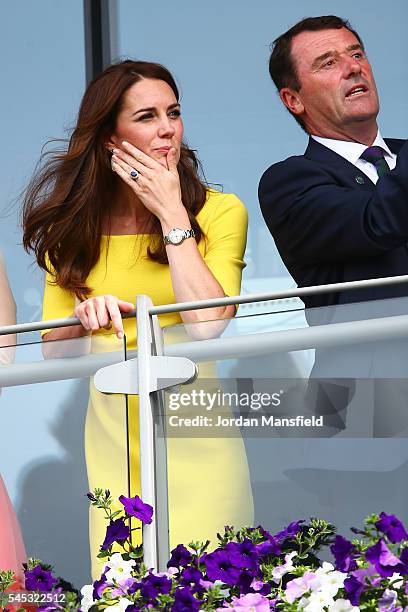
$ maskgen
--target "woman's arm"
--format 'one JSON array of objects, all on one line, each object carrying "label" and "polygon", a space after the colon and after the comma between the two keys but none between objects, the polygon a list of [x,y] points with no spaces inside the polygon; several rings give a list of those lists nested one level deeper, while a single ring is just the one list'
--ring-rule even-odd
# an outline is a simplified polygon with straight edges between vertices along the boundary
[{"label": "woman's arm", "polygon": [[[199,250],[196,242],[192,237],[177,245],[167,244],[166,248],[169,264],[173,290],[177,302],[193,301],[226,297],[223,289],[205,262]],[[231,318],[235,313],[235,306],[223,306],[192,311],[181,312],[180,315],[184,323],[195,323],[201,321]],[[166,214],[160,219],[164,235],[168,234],[171,229],[175,228],[190,229],[190,223],[186,211],[184,207],[180,210]]]},{"label": "woman's arm", "polygon": [[[0,303],[0,326],[4,326],[11,325],[16,323],[16,306],[8,280],[2,256],[0,254],[0,294],[1,298]],[[10,363],[14,360],[16,337],[17,336],[14,334],[0,336],[0,347],[5,347],[0,350],[0,364],[5,364]]]},{"label": "woman's arm", "polygon": [[[126,152],[115,148],[112,163],[113,168],[126,184],[130,186],[143,203],[160,221],[165,236],[172,228],[191,229],[189,218],[181,199],[181,193],[174,148],[169,150],[167,157],[167,169],[156,161],[125,141],[122,145]],[[202,257],[195,240],[190,237],[178,245],[169,244],[166,248],[174,293],[176,302],[191,301],[226,297],[224,290]],[[235,306],[221,306],[209,309],[181,312],[180,315],[184,323],[195,323],[201,321],[231,318],[235,313]],[[131,168],[136,168],[140,173],[138,180],[134,181],[130,175]],[[242,227],[242,232],[246,233],[246,227]]]},{"label": "woman's arm", "polygon": [[71,356],[77,356],[89,353],[89,346],[86,345],[84,340],[82,345],[79,340],[75,344],[73,343],[61,342],[71,339],[78,339],[89,334],[82,326],[69,326],[50,330],[42,336],[43,343],[48,343],[42,345],[42,354],[45,359],[59,358]]}]

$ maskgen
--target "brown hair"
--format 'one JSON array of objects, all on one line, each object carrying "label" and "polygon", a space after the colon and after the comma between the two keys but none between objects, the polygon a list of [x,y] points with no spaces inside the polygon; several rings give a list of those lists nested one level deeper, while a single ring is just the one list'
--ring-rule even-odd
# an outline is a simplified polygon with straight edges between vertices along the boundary
[{"label": "brown hair", "polygon": [[[274,41],[272,45],[272,50],[269,62],[269,73],[279,92],[283,87],[288,87],[296,91],[300,91],[301,85],[297,73],[295,63],[291,54],[292,39],[297,35],[305,31],[315,31],[346,28],[356,37],[364,51],[364,44],[357,32],[353,30],[348,20],[332,15],[327,16],[309,17],[302,20],[296,24]],[[297,122],[304,128],[301,118],[296,115],[293,115]]]},{"label": "brown hair", "polygon": [[[114,130],[117,116],[121,109],[125,93],[134,84],[145,78],[163,80],[172,88],[178,102],[179,94],[175,81],[169,71],[160,64],[141,61],[126,60],[109,67],[92,81],[85,92],[79,111],[77,123],[69,141],[68,149],[55,151],[43,155],[41,159],[45,164],[33,177],[25,193],[23,204],[24,249],[33,250],[40,267],[53,273],[57,284],[83,300],[93,291],[86,283],[86,279],[100,257],[100,247],[104,217],[110,218],[110,204],[113,200],[117,178],[111,169],[109,152],[106,148],[106,142]],[[180,179],[182,199],[198,242],[204,234],[195,218],[206,201],[206,186],[199,177],[200,165],[194,151],[182,143],[178,171]],[[162,240],[153,240],[148,249],[148,257],[160,263],[168,263],[165,247]],[[150,229],[151,234],[161,234],[160,222],[155,216]]]}]

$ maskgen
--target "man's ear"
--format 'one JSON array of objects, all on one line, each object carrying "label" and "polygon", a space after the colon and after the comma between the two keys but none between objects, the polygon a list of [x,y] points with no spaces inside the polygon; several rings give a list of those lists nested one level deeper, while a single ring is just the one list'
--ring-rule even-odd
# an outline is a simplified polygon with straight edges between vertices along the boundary
[{"label": "man's ear", "polygon": [[290,88],[282,88],[279,93],[280,97],[282,101],[289,111],[295,115],[299,115],[303,114],[305,110],[300,94],[296,91]]}]

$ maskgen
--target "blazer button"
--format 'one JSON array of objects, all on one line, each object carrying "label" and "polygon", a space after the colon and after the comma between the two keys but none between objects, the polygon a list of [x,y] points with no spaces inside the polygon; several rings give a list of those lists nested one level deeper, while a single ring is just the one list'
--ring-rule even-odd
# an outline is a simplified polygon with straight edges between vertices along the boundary
[{"label": "blazer button", "polygon": [[359,175],[358,174],[355,178],[356,182],[359,184],[364,184],[365,182],[365,181],[364,177],[363,177]]}]

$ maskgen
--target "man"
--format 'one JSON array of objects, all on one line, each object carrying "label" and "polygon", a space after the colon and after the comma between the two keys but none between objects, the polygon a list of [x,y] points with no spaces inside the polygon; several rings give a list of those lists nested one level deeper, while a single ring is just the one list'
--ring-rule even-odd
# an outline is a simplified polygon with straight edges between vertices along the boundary
[{"label": "man", "polygon": [[[284,262],[299,286],[307,286],[404,274],[408,272],[408,147],[403,140],[383,139],[379,133],[376,119],[379,109],[377,90],[371,68],[361,40],[346,21],[334,16],[324,16],[304,19],[275,41],[269,64],[270,74],[278,89],[281,100],[310,136],[309,144],[303,156],[292,157],[269,168],[262,177],[259,187],[259,196],[262,212]],[[389,287],[321,295],[304,299],[308,307],[408,295],[408,283]],[[385,156],[378,161],[363,152],[371,146],[380,147],[373,152]],[[390,171],[379,178],[376,163],[381,176],[385,163]]]},{"label": "man", "polygon": [[[259,187],[259,196],[262,212],[284,262],[300,287],[404,274],[408,274],[408,146],[403,140],[383,139],[377,127],[379,104],[375,80],[360,37],[347,22],[333,15],[304,19],[275,41],[269,64],[270,74],[278,89],[281,100],[310,137],[306,153],[273,165],[262,176]],[[344,409],[354,393],[354,378],[378,376],[407,376],[405,371],[386,371],[384,364],[389,362],[395,345],[381,344],[369,349],[365,346],[317,351],[313,376],[317,378],[339,377],[348,380],[342,385],[336,382],[313,385],[313,411],[326,413],[326,423],[338,430],[344,427]],[[339,305],[408,295],[408,283],[393,286],[357,290],[305,297],[306,307]],[[395,393],[393,424],[385,434],[384,421],[380,411],[373,431],[382,435],[393,435],[406,426],[406,386],[387,385],[376,386],[376,399],[389,397],[390,386]],[[307,312],[308,321],[313,324],[382,316],[381,307],[368,307],[343,307]],[[407,363],[405,347],[400,347],[404,356],[400,363],[403,369]],[[401,308],[406,315],[408,307],[406,303]]]}]

